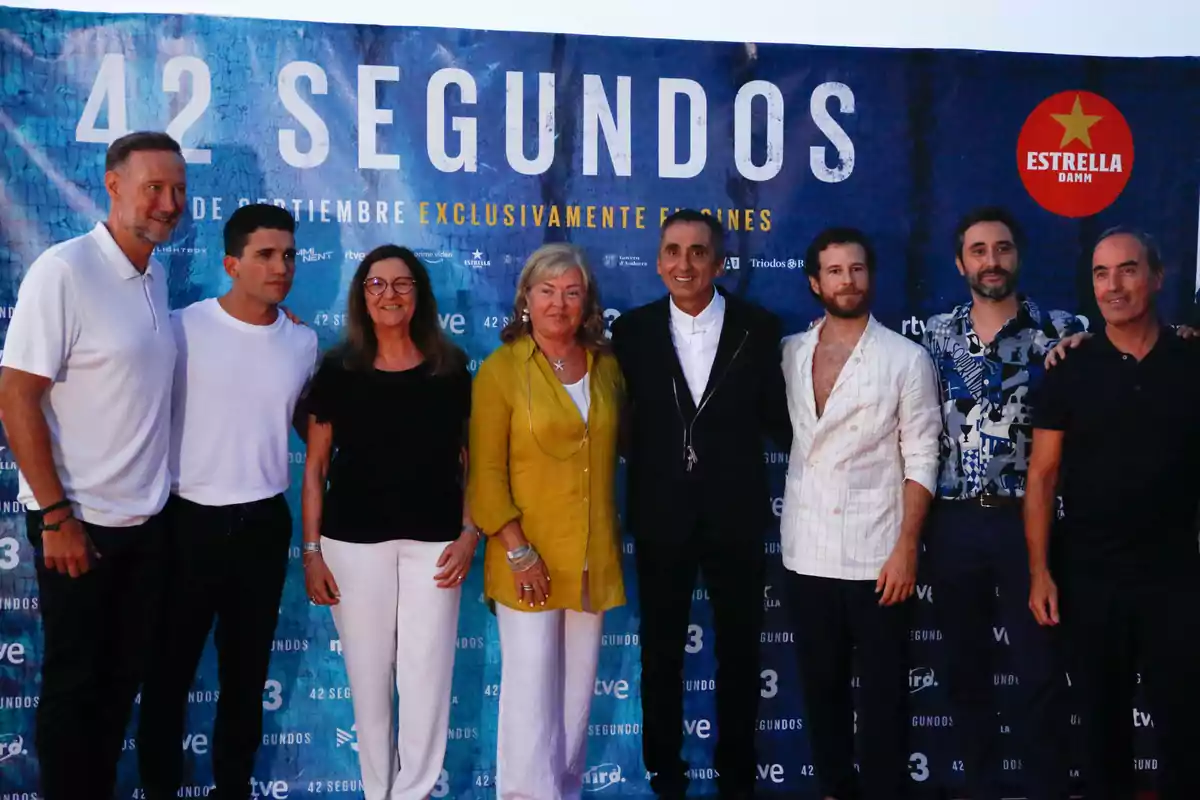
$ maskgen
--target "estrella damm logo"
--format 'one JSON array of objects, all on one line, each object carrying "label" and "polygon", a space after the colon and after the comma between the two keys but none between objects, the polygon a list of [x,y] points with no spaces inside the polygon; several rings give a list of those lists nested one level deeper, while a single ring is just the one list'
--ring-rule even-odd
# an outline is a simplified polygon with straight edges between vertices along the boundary
[{"label": "estrella damm logo", "polygon": [[1087,91],[1065,91],[1047,98],[1034,109],[1022,127],[1017,146],[1018,170],[1027,191],[1046,210],[1065,217],[1078,218],[1096,214],[1111,205],[1126,187],[1133,166],[1134,150],[1132,133],[1120,111],[1105,98]]}]

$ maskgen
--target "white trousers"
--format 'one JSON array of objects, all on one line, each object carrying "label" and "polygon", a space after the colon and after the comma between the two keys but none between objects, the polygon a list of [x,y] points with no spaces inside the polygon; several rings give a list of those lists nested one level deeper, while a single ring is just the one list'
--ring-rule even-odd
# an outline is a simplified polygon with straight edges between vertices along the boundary
[{"label": "white trousers", "polygon": [[[433,577],[438,571],[436,563],[447,544],[402,540],[371,544],[349,543],[322,538],[322,554],[338,585],[341,601],[331,608],[340,639],[351,690],[365,800],[424,800],[438,782],[446,748],[461,587],[438,588]],[[397,740],[392,741],[397,695],[399,704]]]},{"label": "white trousers", "polygon": [[519,611],[496,604],[502,659],[498,728],[497,781],[497,800],[574,800],[580,797],[586,764],[587,729],[601,642],[603,615],[565,610]]}]

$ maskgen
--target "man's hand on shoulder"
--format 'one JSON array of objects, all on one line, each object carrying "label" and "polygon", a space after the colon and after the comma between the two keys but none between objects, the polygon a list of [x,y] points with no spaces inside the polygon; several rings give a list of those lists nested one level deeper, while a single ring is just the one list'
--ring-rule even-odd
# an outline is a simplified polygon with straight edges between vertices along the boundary
[{"label": "man's hand on shoulder", "polygon": [[295,325],[307,327],[306,323],[285,306],[280,305],[278,310],[282,313]]},{"label": "man's hand on shoulder", "polygon": [[1048,352],[1044,360],[1044,365],[1047,370],[1055,366],[1061,361],[1066,359],[1069,350],[1076,348],[1093,335],[1089,332],[1085,331],[1064,337]]}]

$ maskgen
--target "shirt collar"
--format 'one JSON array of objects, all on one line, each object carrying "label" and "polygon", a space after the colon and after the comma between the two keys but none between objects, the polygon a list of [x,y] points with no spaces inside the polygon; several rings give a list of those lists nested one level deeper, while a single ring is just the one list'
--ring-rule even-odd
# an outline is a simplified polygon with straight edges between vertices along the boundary
[{"label": "shirt collar", "polygon": [[144,276],[152,277],[155,270],[155,261],[151,258],[144,273],[140,273],[117,243],[104,222],[99,222],[92,231],[92,235],[104,256],[117,272],[121,278],[127,280]]},{"label": "shirt collar", "polygon": [[673,327],[681,332],[694,334],[707,332],[718,320],[722,319],[725,308],[725,300],[721,293],[714,288],[712,298],[704,310],[694,317],[679,309],[674,302],[673,297],[669,299],[670,314]]},{"label": "shirt collar", "polygon": [[[865,354],[869,349],[880,326],[873,314],[869,314],[867,324],[854,350],[861,354]],[[811,348],[815,348],[819,340],[821,330],[826,322],[827,318],[823,316],[815,322],[809,330],[805,332],[806,345]]]},{"label": "shirt collar", "polygon": [[[1002,333],[1015,322],[1017,330],[1027,327],[1040,327],[1042,322],[1042,313],[1036,303],[1022,295],[1018,295],[1019,306],[1016,316],[1001,328]],[[973,300],[955,307],[952,313],[954,318],[964,324],[964,328],[972,324],[970,314],[974,304]]]},{"label": "shirt collar", "polygon": [[[1160,321],[1158,338],[1146,357],[1158,352],[1171,352],[1181,345],[1184,341],[1171,326],[1163,325]],[[1107,325],[1105,325],[1096,337],[1097,343],[1103,351],[1113,355],[1127,355],[1124,351],[1118,349],[1107,335]]]}]

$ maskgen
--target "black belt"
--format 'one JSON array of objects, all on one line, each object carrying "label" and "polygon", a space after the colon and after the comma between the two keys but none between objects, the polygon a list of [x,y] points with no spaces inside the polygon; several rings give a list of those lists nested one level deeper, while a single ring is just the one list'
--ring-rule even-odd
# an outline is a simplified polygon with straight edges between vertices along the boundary
[{"label": "black belt", "polygon": [[996,509],[1019,509],[1023,507],[1023,497],[985,493],[971,498],[955,499],[949,499],[945,502],[965,505],[973,508]]}]

